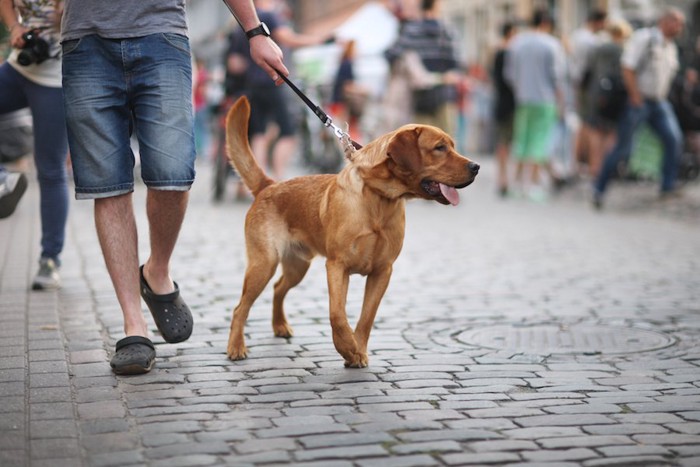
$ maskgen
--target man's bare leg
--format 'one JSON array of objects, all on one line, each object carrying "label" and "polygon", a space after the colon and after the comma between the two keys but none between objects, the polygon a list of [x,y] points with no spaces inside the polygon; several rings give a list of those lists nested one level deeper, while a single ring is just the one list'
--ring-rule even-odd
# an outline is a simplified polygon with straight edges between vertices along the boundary
[{"label": "man's bare leg", "polygon": [[139,268],[137,230],[132,201],[132,193],[123,195],[99,199],[95,199],[95,220],[98,237],[107,269],[110,276],[120,305],[124,316],[124,329],[126,336],[148,336],[148,328],[141,307],[141,300],[139,290]]},{"label": "man's bare leg", "polygon": [[[170,260],[185,216],[189,195],[189,191],[170,191],[149,189],[147,197],[147,213],[149,224],[150,246],[150,256],[144,265],[144,276],[152,291],[159,295],[166,294],[174,291],[174,285],[169,273]],[[138,264],[136,269],[138,278]]]},{"label": "man's bare leg", "polygon": [[297,143],[295,136],[287,136],[279,139],[273,151],[273,177],[277,180],[284,180],[287,168],[291,160],[294,155]]}]

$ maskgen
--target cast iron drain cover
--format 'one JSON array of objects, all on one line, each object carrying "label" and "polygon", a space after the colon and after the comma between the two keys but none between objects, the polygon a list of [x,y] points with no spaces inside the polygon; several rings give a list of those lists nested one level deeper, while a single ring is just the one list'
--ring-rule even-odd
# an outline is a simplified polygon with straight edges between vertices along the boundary
[{"label": "cast iron drain cover", "polygon": [[518,351],[536,354],[562,354],[577,353],[581,354],[620,353],[628,353],[660,349],[671,345],[675,342],[673,338],[658,332],[633,328],[598,325],[588,325],[581,324],[572,326],[550,325],[517,326],[503,325],[468,330],[457,335],[456,339],[463,343],[492,349]]}]

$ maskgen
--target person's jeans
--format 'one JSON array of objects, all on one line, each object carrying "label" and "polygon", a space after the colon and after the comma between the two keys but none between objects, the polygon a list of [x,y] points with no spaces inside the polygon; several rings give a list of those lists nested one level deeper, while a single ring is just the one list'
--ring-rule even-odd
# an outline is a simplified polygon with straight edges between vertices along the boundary
[{"label": "person's jeans", "polygon": [[676,117],[670,104],[666,101],[656,101],[646,100],[641,107],[635,107],[628,105],[617,127],[617,138],[615,146],[606,156],[600,172],[593,186],[598,194],[604,193],[608,182],[616,170],[620,162],[629,159],[632,150],[634,134],[641,124],[646,121],[660,139],[663,147],[663,154],[661,188],[662,193],[672,191],[675,187],[682,143],[682,133]]},{"label": "person's jeans", "polygon": [[63,249],[65,238],[65,229],[69,205],[66,163],[68,149],[64,108],[61,88],[43,86],[27,79],[6,62],[0,68],[0,113],[5,113],[29,107],[32,114],[34,137],[34,158],[40,189],[41,236],[42,257],[54,259],[60,265],[59,256]]}]

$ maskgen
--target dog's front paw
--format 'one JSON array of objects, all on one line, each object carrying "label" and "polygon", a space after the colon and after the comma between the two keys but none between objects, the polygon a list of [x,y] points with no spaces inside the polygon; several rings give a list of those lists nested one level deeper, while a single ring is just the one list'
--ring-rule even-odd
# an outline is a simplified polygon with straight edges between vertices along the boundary
[{"label": "dog's front paw", "polygon": [[273,325],[273,331],[275,336],[278,337],[289,338],[293,336],[293,330],[291,326],[286,323],[277,325]]},{"label": "dog's front paw", "polygon": [[356,353],[349,359],[345,358],[345,367],[352,368],[364,368],[368,366],[368,357],[366,353]]},{"label": "dog's front paw", "polygon": [[227,352],[229,359],[234,361],[246,359],[248,351],[245,345],[235,346],[229,345]]}]

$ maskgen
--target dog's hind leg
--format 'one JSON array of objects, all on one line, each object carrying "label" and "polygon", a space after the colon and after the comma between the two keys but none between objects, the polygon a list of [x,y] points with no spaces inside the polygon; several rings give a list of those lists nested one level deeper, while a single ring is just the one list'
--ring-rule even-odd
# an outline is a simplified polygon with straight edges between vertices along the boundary
[{"label": "dog's hind leg", "polygon": [[247,354],[247,349],[245,345],[244,328],[249,312],[253,304],[262,292],[274,274],[277,266],[277,258],[261,252],[259,255],[249,255],[249,258],[256,258],[250,262],[246,270],[241,298],[239,303],[234,310],[231,325],[227,349],[227,355],[232,360],[238,360],[246,358]]},{"label": "dog's hind leg", "polygon": [[306,274],[310,266],[310,260],[297,256],[290,255],[282,258],[282,275],[279,280],[275,283],[274,288],[272,319],[272,325],[275,336],[280,337],[292,337],[293,331],[286,318],[283,305],[284,299],[289,290],[299,284]]},{"label": "dog's hind leg", "polygon": [[368,365],[367,347],[368,341],[380,302],[387,289],[392,272],[392,266],[391,265],[381,270],[375,271],[368,275],[366,280],[362,311],[355,329],[355,338],[357,343],[360,356],[356,361],[352,362],[347,366],[356,367],[364,367]]}]

